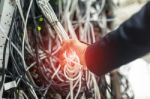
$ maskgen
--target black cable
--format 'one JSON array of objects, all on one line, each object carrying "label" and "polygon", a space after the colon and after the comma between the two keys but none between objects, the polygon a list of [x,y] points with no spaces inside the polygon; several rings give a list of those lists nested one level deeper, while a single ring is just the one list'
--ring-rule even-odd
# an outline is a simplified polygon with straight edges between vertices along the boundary
[{"label": "black cable", "polygon": [[[23,65],[21,61],[19,61],[21,59],[19,58],[20,56],[18,58],[17,52],[16,54],[14,53],[15,51],[14,49],[14,52],[12,48],[11,50],[11,45],[10,43],[10,48],[11,56],[13,61],[11,61],[15,64],[13,64],[16,69],[16,71],[18,71],[20,72],[16,74],[20,77],[18,78],[22,78],[20,79],[25,83],[27,84],[25,85],[29,85],[26,83],[28,83],[34,87],[36,90],[41,91],[39,90],[44,90],[47,88],[40,88],[36,86],[35,86],[32,84],[31,83],[31,82],[26,79],[25,76],[26,70],[25,72],[24,68],[21,68]],[[15,32],[14,32],[10,35],[12,35],[10,38],[11,41],[13,41],[14,45],[15,43],[18,49],[20,46],[22,46],[17,44],[21,41],[17,41],[18,39],[18,33],[22,33],[21,32],[19,32],[23,30],[21,28],[17,28],[17,31],[15,28]],[[20,21],[16,21],[22,18],[19,18],[17,14],[16,14],[15,18],[17,19],[15,22],[19,22],[20,24],[21,20]],[[16,28],[16,24],[18,23],[16,23],[14,27]],[[20,25],[19,25],[20,27],[22,26]],[[17,59],[18,61],[15,60]]]},{"label": "black cable", "polygon": [[[2,87],[5,80],[5,76],[4,78],[5,74],[5,68],[6,62],[5,64],[6,58],[6,50],[8,42],[8,39],[6,39],[4,46],[3,52],[4,50],[3,55],[2,67],[1,71],[2,69],[2,76],[0,84],[0,90],[2,90]],[[15,14],[13,14],[12,20],[9,31],[8,32],[7,36],[9,37],[9,36],[12,31],[12,29],[14,24],[13,21],[14,23],[14,18]]]}]

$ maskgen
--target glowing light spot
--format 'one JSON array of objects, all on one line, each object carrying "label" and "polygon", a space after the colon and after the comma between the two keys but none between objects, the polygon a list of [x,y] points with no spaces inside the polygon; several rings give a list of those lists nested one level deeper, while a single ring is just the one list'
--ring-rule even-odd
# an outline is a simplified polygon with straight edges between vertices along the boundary
[{"label": "glowing light spot", "polygon": [[41,31],[42,29],[41,25],[40,27],[39,25],[37,28],[38,31]]},{"label": "glowing light spot", "polygon": [[41,16],[38,20],[39,22],[43,22],[44,20],[43,16],[42,18]]}]

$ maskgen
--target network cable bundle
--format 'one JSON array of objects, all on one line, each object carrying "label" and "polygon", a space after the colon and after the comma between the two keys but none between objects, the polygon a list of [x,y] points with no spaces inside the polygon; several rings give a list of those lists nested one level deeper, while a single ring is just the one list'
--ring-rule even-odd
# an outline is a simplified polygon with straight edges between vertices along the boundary
[{"label": "network cable bundle", "polygon": [[[105,76],[99,78],[88,70],[83,69],[83,67],[80,63],[80,61],[74,50],[70,48],[70,52],[65,52],[64,56],[67,61],[65,65],[61,66],[59,63],[59,58],[57,54],[61,46],[63,40],[72,39],[70,38],[78,39],[83,42],[90,44],[95,43],[97,35],[102,35],[103,32],[106,32],[108,19],[105,11],[104,11],[107,0],[45,0],[15,0],[16,5],[11,24],[7,39],[5,46],[9,46],[9,60],[8,65],[3,74],[3,79],[1,82],[1,87],[4,87],[3,97],[7,98],[22,99],[104,99],[109,97],[113,97],[114,93],[112,90],[111,84],[106,80]],[[11,82],[10,87],[9,82]],[[5,65],[5,62],[2,63]]]}]

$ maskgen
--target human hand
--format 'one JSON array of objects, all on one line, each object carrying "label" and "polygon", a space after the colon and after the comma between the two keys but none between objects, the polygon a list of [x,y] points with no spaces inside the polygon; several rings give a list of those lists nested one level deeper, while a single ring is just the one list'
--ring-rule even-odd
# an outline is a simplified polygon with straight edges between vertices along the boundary
[{"label": "human hand", "polygon": [[80,62],[81,65],[86,66],[85,57],[85,52],[87,48],[88,45],[81,42],[77,40],[73,39],[68,39],[70,40],[64,40],[62,46],[62,47],[59,52],[60,64],[62,65],[66,63],[65,56],[64,58],[64,53],[69,52],[75,51],[75,52],[79,58]]}]

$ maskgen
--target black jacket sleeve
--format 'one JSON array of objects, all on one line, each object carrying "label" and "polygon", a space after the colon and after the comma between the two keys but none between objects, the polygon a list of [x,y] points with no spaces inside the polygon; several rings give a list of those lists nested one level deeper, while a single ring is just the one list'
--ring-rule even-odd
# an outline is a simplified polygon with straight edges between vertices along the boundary
[{"label": "black jacket sleeve", "polygon": [[136,59],[137,58],[141,57],[146,54],[150,51],[150,2],[148,2],[139,12],[134,15],[129,19],[122,24],[119,28],[114,31],[113,31],[95,43],[89,46],[88,47],[85,54],[86,63],[88,68],[94,73],[100,76],[120,66]]}]

